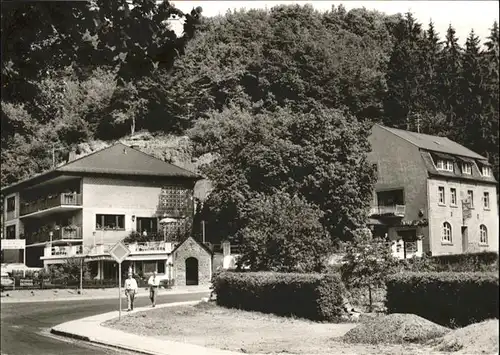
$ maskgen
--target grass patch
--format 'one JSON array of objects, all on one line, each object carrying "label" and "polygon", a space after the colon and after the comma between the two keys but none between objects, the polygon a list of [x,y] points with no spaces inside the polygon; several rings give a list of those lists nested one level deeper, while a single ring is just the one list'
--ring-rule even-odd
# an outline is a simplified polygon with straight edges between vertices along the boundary
[{"label": "grass patch", "polygon": [[243,353],[274,354],[280,353],[320,355],[343,354],[358,354],[401,355],[410,353],[419,355],[430,354],[432,349],[421,345],[407,344],[403,345],[395,344],[348,344],[341,341],[342,336],[358,324],[344,324],[320,323],[308,320],[226,308],[217,306],[213,303],[201,303],[195,306],[183,306],[167,308],[159,308],[124,316],[121,321],[114,319],[102,325],[140,335],[204,346],[210,348],[224,349]]}]

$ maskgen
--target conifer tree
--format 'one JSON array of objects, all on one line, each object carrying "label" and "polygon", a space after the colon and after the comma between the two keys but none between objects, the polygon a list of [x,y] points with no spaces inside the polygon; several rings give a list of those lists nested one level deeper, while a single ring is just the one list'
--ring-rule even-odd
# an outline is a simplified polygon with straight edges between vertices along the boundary
[{"label": "conifer tree", "polygon": [[452,130],[454,129],[456,112],[459,101],[458,93],[460,77],[462,72],[461,61],[462,49],[458,43],[455,30],[450,23],[445,38],[444,46],[439,59],[438,74],[441,110],[446,115],[447,124]]},{"label": "conifer tree", "polygon": [[388,65],[386,78],[387,82],[387,95],[384,103],[385,119],[385,124],[395,127],[405,129],[410,129],[410,121],[412,116],[417,108],[415,100],[422,88],[419,77],[419,68],[420,56],[418,55],[422,40],[422,32],[421,25],[415,19],[411,13],[407,13],[393,29],[395,41]]}]

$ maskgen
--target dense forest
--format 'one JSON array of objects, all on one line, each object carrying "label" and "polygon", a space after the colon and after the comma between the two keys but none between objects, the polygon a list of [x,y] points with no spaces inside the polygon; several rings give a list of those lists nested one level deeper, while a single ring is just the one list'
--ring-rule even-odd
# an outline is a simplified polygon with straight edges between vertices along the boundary
[{"label": "dense forest", "polygon": [[[244,10],[204,19],[201,7],[184,14],[168,1],[158,4],[152,0],[98,0],[89,2],[7,2],[2,5],[2,85],[1,186],[51,168],[52,161],[51,146],[58,147],[58,161],[76,144],[97,139],[110,141],[141,131],[162,134],[188,135],[194,142],[196,156],[209,152],[221,157],[202,171],[214,182],[214,193],[208,206],[221,233],[237,234],[236,220],[245,220],[244,203],[257,195],[285,191],[305,197],[300,203],[314,203],[332,234],[339,235],[359,224],[364,215],[360,212],[369,202],[373,173],[362,158],[369,150],[366,139],[370,125],[377,121],[389,126],[448,137],[489,158],[498,180],[499,46],[498,23],[491,24],[491,35],[482,43],[472,29],[463,48],[451,24],[445,34],[437,33],[432,23],[420,24],[411,13],[390,15],[364,9],[346,10],[341,6],[320,13],[309,6],[277,6],[269,10]],[[184,20],[184,33],[178,37],[168,24],[173,17]]]}]

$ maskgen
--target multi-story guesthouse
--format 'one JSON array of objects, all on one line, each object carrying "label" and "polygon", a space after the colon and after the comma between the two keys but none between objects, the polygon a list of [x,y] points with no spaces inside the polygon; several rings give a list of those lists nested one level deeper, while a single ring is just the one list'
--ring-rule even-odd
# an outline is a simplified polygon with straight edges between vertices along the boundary
[{"label": "multi-story guesthouse", "polygon": [[[114,279],[117,274],[116,264],[109,254],[109,248],[121,239],[127,242],[131,253],[125,262],[124,271],[131,267],[137,275],[154,271],[175,279],[177,284],[192,284],[211,278],[211,254],[205,246],[191,238],[187,239],[193,223],[194,207],[193,191],[195,183],[201,178],[196,174],[160,160],[118,142],[112,146],[75,160],[47,172],[19,182],[2,189],[4,200],[4,236],[8,239],[25,240],[25,260],[16,260],[32,267],[47,267],[52,264],[64,263],[69,258],[83,258],[89,265],[95,278],[104,279]],[[13,255],[19,258],[23,257],[23,252]],[[186,240],[180,245],[174,240]]]},{"label": "multi-story guesthouse", "polygon": [[387,235],[393,243],[393,251],[398,257],[405,258],[424,253],[432,255],[453,254],[482,251],[498,251],[498,224],[497,183],[492,174],[492,169],[486,158],[446,138],[390,128],[375,124],[369,138],[373,150],[369,156],[371,162],[376,165],[378,179],[375,188],[369,223],[375,235],[380,236]]}]

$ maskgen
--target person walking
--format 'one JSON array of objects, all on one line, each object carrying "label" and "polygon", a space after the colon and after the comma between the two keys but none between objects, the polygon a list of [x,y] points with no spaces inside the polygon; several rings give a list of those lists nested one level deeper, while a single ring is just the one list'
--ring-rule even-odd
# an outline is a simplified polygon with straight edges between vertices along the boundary
[{"label": "person walking", "polygon": [[137,282],[133,277],[132,273],[129,273],[124,285],[126,297],[127,297],[127,307],[128,305],[127,311],[130,311],[134,309],[134,301],[138,288]]},{"label": "person walking", "polygon": [[160,280],[158,276],[157,275],[156,271],[153,271],[153,275],[149,277],[148,284],[150,288],[150,299],[152,303],[152,307],[155,307],[156,303],[156,299],[160,282]]}]

